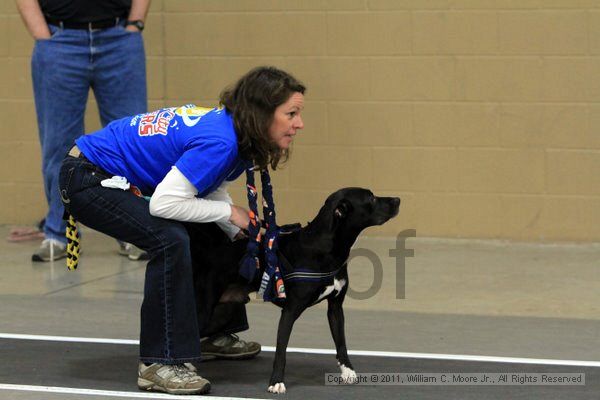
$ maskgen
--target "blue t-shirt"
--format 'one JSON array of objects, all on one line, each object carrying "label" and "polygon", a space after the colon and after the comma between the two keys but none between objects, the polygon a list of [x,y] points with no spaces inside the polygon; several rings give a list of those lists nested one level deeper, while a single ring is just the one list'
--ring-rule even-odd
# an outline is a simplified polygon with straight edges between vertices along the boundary
[{"label": "blue t-shirt", "polygon": [[113,121],[104,128],[94,133],[83,136],[76,140],[76,144],[85,156],[93,163],[113,175],[123,176],[147,195],[153,193],[156,187],[174,165],[196,187],[201,197],[215,190],[226,180],[230,181],[236,179],[244,170],[245,163],[238,155],[237,140],[232,117],[223,109],[211,109],[187,105],[179,108],[167,108]]}]

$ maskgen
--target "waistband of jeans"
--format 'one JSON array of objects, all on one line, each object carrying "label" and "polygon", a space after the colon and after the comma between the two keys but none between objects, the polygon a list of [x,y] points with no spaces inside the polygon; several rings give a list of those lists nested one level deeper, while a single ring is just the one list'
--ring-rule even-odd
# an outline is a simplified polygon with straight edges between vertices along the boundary
[{"label": "waistband of jeans", "polygon": [[67,157],[80,160],[77,163],[87,170],[95,172],[103,177],[110,178],[113,176],[100,167],[91,162],[80,150],[77,145],[76,145],[71,148],[67,154]]},{"label": "waistband of jeans", "polygon": [[126,17],[119,17],[109,18],[97,21],[89,22],[80,22],[59,20],[54,18],[49,17],[45,17],[47,24],[58,26],[62,29],[69,29],[94,30],[104,29],[118,26],[125,21]]}]

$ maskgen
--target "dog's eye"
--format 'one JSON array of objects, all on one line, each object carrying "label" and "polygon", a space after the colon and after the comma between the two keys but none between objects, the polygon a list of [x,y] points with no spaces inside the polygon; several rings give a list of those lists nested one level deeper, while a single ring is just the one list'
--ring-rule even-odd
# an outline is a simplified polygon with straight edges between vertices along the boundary
[{"label": "dog's eye", "polygon": [[374,195],[371,199],[371,203],[374,204],[376,203],[377,199]]}]

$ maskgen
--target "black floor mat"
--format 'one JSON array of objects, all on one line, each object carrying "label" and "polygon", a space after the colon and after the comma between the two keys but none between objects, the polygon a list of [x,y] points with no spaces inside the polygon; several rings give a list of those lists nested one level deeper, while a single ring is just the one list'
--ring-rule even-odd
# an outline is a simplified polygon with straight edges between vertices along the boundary
[{"label": "black floor mat", "polygon": [[[295,399],[524,399],[585,399],[596,398],[600,392],[600,368],[432,360],[361,356],[350,357],[358,373],[384,372],[389,373],[484,373],[585,373],[586,386],[349,386],[325,386],[325,373],[339,373],[334,356],[297,353],[288,353],[286,371],[286,386],[289,392],[283,396],[270,394],[266,391],[274,354],[270,352],[263,352],[256,359],[243,361],[207,361],[199,364],[200,374],[213,382],[211,395],[224,396],[262,398]],[[7,384],[35,385],[137,392],[136,379],[138,346],[127,345],[0,339],[0,383]]]}]

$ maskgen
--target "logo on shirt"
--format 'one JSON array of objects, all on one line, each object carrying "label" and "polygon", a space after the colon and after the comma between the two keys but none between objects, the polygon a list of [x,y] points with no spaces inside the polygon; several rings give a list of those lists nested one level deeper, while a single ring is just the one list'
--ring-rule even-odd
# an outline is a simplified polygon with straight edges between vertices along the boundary
[{"label": "logo on shirt", "polygon": [[183,121],[186,126],[191,127],[195,126],[199,122],[202,117],[213,109],[211,108],[199,107],[192,105],[188,105],[177,108],[174,112],[178,115],[181,116]]},{"label": "logo on shirt", "polygon": [[[176,115],[180,116],[184,124],[188,127],[193,127],[199,122],[202,117],[214,109],[203,107],[199,107],[192,104],[176,108],[167,108],[148,113],[135,116],[130,122],[131,127],[137,125],[138,131],[138,136],[147,137],[159,134],[162,135],[167,135],[169,126]],[[177,120],[174,119],[173,128],[177,125]]]},{"label": "logo on shirt", "polygon": [[143,137],[157,135],[157,134],[166,135],[169,124],[175,115],[173,107],[168,109],[163,109],[141,115],[139,120],[138,131],[138,135]]}]

